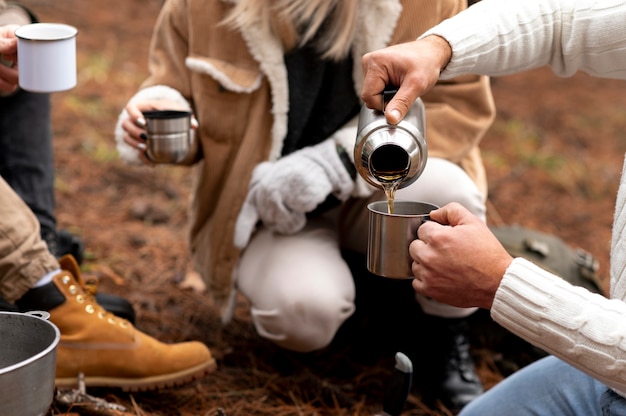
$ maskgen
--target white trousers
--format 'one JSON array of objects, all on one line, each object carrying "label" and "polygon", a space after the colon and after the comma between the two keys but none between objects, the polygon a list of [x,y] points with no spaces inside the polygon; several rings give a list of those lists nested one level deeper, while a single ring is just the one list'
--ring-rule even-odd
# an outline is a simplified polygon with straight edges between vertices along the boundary
[{"label": "white trousers", "polygon": [[[254,235],[241,258],[236,284],[241,293],[250,301],[252,319],[259,335],[272,341],[281,347],[300,352],[309,352],[326,347],[332,340],[340,326],[355,310],[355,285],[351,271],[341,255],[341,248],[365,254],[367,249],[368,217],[367,203],[385,199],[382,190],[368,199],[352,199],[323,216],[310,220],[302,231],[291,235],[278,234],[262,228]],[[396,192],[396,199],[422,201],[441,206],[454,201],[459,202],[485,221],[485,197],[465,172],[458,166],[443,159],[429,158],[424,172],[413,184]],[[469,316],[476,308],[465,309],[450,306],[416,295],[416,299],[426,314],[448,318],[459,318]]]}]

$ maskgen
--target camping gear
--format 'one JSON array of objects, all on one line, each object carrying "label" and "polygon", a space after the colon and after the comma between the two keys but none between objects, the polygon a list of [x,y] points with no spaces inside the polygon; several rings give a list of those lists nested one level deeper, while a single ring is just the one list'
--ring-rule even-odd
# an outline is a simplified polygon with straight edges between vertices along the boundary
[{"label": "camping gear", "polygon": [[43,416],[47,414],[53,399],[55,383],[56,357],[57,348],[60,338],[60,331],[56,326],[47,320],[50,315],[46,312],[33,311],[28,313],[0,312],[0,416]]}]

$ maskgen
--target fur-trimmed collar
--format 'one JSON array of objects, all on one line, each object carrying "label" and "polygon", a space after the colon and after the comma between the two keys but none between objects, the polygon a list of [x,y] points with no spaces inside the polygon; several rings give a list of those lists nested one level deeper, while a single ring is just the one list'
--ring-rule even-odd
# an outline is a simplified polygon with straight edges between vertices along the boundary
[{"label": "fur-trimmed collar", "polygon": [[[270,152],[269,159],[274,160],[280,156],[284,139],[287,131],[287,115],[289,108],[289,98],[287,74],[283,59],[284,51],[279,40],[268,35],[256,27],[243,30],[242,34],[253,57],[259,62],[261,70],[269,80],[272,93],[272,113],[274,117],[274,122],[272,132],[272,147]],[[367,52],[385,47],[390,41],[402,10],[401,0],[361,0],[354,44],[352,50],[353,58],[355,63],[353,71],[354,88],[359,97],[362,84],[362,76],[361,57]],[[236,3],[237,0],[222,0],[231,3]]]}]

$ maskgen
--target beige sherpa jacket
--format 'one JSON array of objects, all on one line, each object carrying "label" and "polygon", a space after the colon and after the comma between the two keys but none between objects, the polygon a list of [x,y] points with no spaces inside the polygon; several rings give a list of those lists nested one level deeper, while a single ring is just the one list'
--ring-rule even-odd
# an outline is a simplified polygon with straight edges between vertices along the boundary
[{"label": "beige sherpa jacket", "polygon": [[24,6],[14,2],[7,2],[3,0],[0,0],[0,26],[12,24],[23,25],[29,24],[38,20],[36,18],[29,9]]},{"label": "beige sherpa jacket", "polygon": [[[254,29],[240,33],[219,24],[232,5],[232,0],[167,0],[163,6],[151,44],[149,62],[150,75],[133,99],[144,97],[160,97],[178,100],[193,109],[200,126],[196,134],[200,147],[195,162],[195,179],[190,211],[189,241],[195,268],[201,273],[216,304],[228,320],[234,293],[234,277],[240,253],[233,244],[234,226],[247,192],[252,170],[261,161],[278,159],[287,129],[288,97],[287,76],[281,44],[277,39],[264,36],[260,30]],[[478,144],[493,120],[495,111],[487,77],[469,76],[439,84],[424,98],[427,108],[426,138],[430,155],[445,158],[462,166],[486,193],[486,181]],[[353,49],[354,64],[353,75],[355,92],[360,96],[362,77],[361,58],[364,53],[393,44],[413,40],[426,30],[465,7],[466,0],[362,0],[359,12],[357,34]],[[354,148],[357,122],[356,118],[333,136],[348,149]],[[120,156],[128,160],[137,160],[136,151],[122,142],[122,133],[118,122],[116,134]],[[363,196],[374,191],[359,179],[354,196]]]}]

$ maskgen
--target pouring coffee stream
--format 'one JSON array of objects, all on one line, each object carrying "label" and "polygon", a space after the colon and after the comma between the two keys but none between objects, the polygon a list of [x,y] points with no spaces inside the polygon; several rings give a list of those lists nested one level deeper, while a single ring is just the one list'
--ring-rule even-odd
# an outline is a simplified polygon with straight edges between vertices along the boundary
[{"label": "pouring coffee stream", "polygon": [[387,197],[389,213],[393,213],[393,203],[396,191],[413,183],[421,174],[425,168],[427,157],[427,148],[424,136],[425,126],[425,110],[423,102],[418,98],[405,117],[396,126],[387,122],[384,113],[386,105],[397,92],[397,88],[389,87],[382,92],[383,106],[383,111],[371,109],[363,105],[360,112],[354,156],[357,172],[369,183],[384,190]]},{"label": "pouring coffee stream", "polygon": [[413,183],[423,173],[427,159],[427,149],[424,136],[425,124],[425,108],[423,102],[418,98],[401,121],[395,125],[387,122],[384,112],[386,105],[396,93],[396,89],[388,88],[383,92],[383,111],[375,110],[362,106],[358,122],[357,138],[354,150],[354,158],[358,173],[370,184],[385,191],[387,197],[385,213],[385,200],[368,203],[369,217],[367,267],[370,272],[380,276],[403,279],[412,278],[411,263],[408,247],[417,234],[417,229],[428,217],[430,211],[437,208],[432,204],[415,201],[396,201],[394,210],[395,191]]}]

